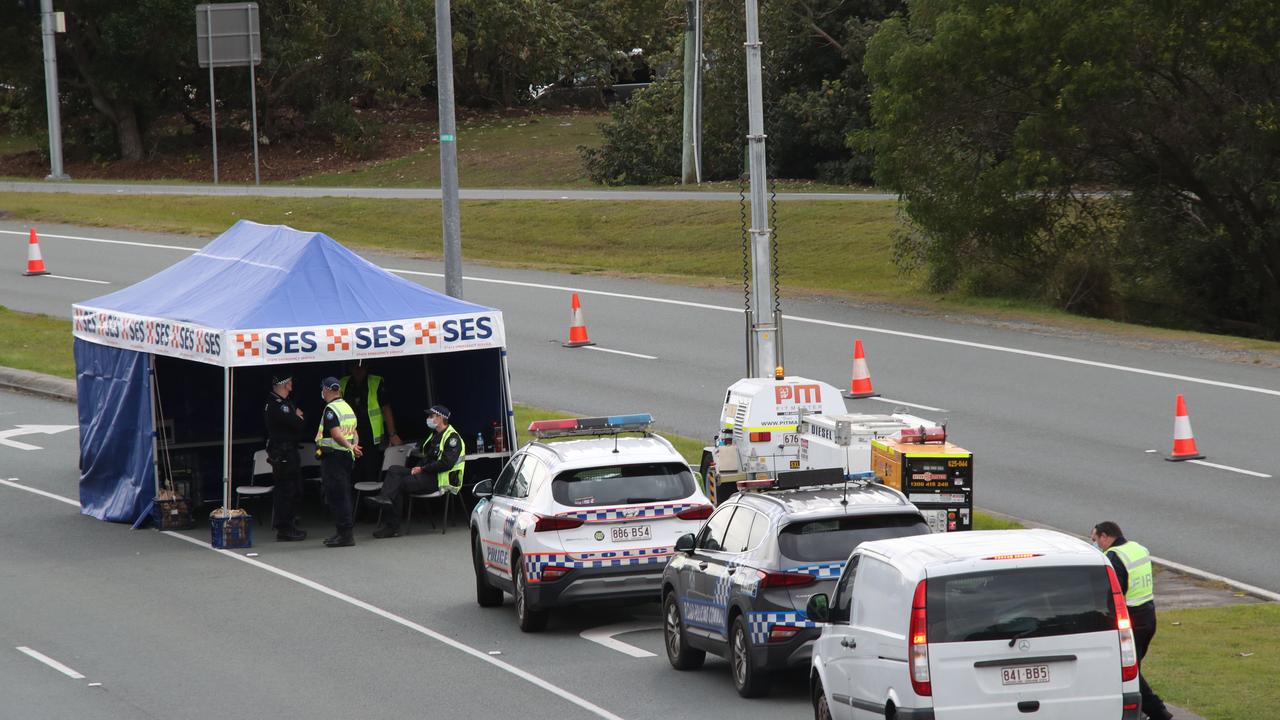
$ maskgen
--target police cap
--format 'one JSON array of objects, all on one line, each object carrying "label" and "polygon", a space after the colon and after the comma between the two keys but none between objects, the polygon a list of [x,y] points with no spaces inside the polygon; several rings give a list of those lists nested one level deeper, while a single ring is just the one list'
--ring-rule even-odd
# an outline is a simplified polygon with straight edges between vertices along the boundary
[{"label": "police cap", "polygon": [[450,410],[446,407],[442,405],[435,405],[424,412],[429,415],[435,414],[440,416],[447,420],[450,418]]},{"label": "police cap", "polygon": [[322,387],[326,389],[335,390],[340,390],[341,385],[338,379],[332,376],[327,376],[322,381]]}]

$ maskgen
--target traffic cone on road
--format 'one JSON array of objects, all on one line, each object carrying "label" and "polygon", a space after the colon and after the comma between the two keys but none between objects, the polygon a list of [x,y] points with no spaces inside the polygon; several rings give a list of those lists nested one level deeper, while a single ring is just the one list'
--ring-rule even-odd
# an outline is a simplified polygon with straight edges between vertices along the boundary
[{"label": "traffic cone on road", "polygon": [[860,339],[856,339],[854,351],[851,382],[849,391],[842,393],[843,397],[851,399],[878,397],[879,393],[874,393],[867,363],[865,359],[862,343]]},{"label": "traffic cone on road", "polygon": [[571,303],[571,324],[569,330],[569,339],[567,343],[562,343],[563,347],[573,348],[594,345],[595,343],[589,340],[587,328],[583,316],[578,293],[573,293]]},{"label": "traffic cone on road", "polygon": [[1165,457],[1167,461],[1181,461],[1205,458],[1205,456],[1199,453],[1197,448],[1183,395],[1179,394],[1176,398],[1176,407],[1173,446],[1171,455]]},{"label": "traffic cone on road", "polygon": [[49,274],[45,267],[39,247],[37,233],[35,228],[31,228],[29,238],[27,268],[23,274],[26,276],[32,276]]}]

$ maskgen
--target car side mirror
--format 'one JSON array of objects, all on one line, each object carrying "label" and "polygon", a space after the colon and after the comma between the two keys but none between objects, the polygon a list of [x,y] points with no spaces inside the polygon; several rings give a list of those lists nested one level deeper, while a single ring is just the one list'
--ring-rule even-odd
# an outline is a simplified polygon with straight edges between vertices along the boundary
[{"label": "car side mirror", "polygon": [[827,594],[819,593],[810,597],[806,606],[806,612],[807,618],[811,621],[819,623],[830,623],[830,617],[829,600]]},{"label": "car side mirror", "polygon": [[675,551],[688,553],[693,551],[695,547],[695,535],[691,533],[688,533],[678,538],[674,547]]},{"label": "car side mirror", "polygon": [[485,499],[491,497],[493,493],[494,481],[490,479],[479,482],[475,485],[472,490],[474,496],[479,499]]}]

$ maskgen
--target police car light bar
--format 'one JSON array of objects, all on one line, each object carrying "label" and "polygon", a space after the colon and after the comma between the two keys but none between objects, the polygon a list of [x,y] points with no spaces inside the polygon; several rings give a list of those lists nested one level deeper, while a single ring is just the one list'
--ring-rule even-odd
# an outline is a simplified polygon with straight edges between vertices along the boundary
[{"label": "police car light bar", "polygon": [[649,432],[654,421],[652,415],[647,413],[588,418],[571,418],[567,419],[534,421],[528,427],[529,432],[539,439],[546,439],[560,437],[588,435],[610,435],[627,432]]}]

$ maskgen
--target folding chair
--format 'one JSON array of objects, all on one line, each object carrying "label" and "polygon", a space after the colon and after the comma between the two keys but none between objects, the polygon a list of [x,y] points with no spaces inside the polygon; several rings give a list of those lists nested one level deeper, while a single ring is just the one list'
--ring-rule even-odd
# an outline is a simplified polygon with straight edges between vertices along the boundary
[{"label": "folding chair", "polygon": [[[431,492],[410,494],[408,501],[408,513],[405,525],[405,535],[409,534],[409,529],[411,525],[413,500],[418,499],[427,500],[444,497],[444,507],[442,513],[442,522],[440,526],[442,536],[447,532],[450,505],[456,499],[461,502],[459,495],[461,488],[450,485],[448,488],[441,488]],[[435,523],[430,518],[430,514],[428,513],[428,520],[435,528]]]},{"label": "folding chair", "polygon": [[[249,485],[242,485],[235,488],[236,499],[235,506],[239,508],[241,501],[264,497],[274,491],[273,485],[256,485],[256,479],[262,475],[270,475],[272,471],[271,465],[267,461],[267,451],[263,449],[255,452],[253,456],[253,469]],[[272,526],[274,526],[274,502],[272,508]]]}]

